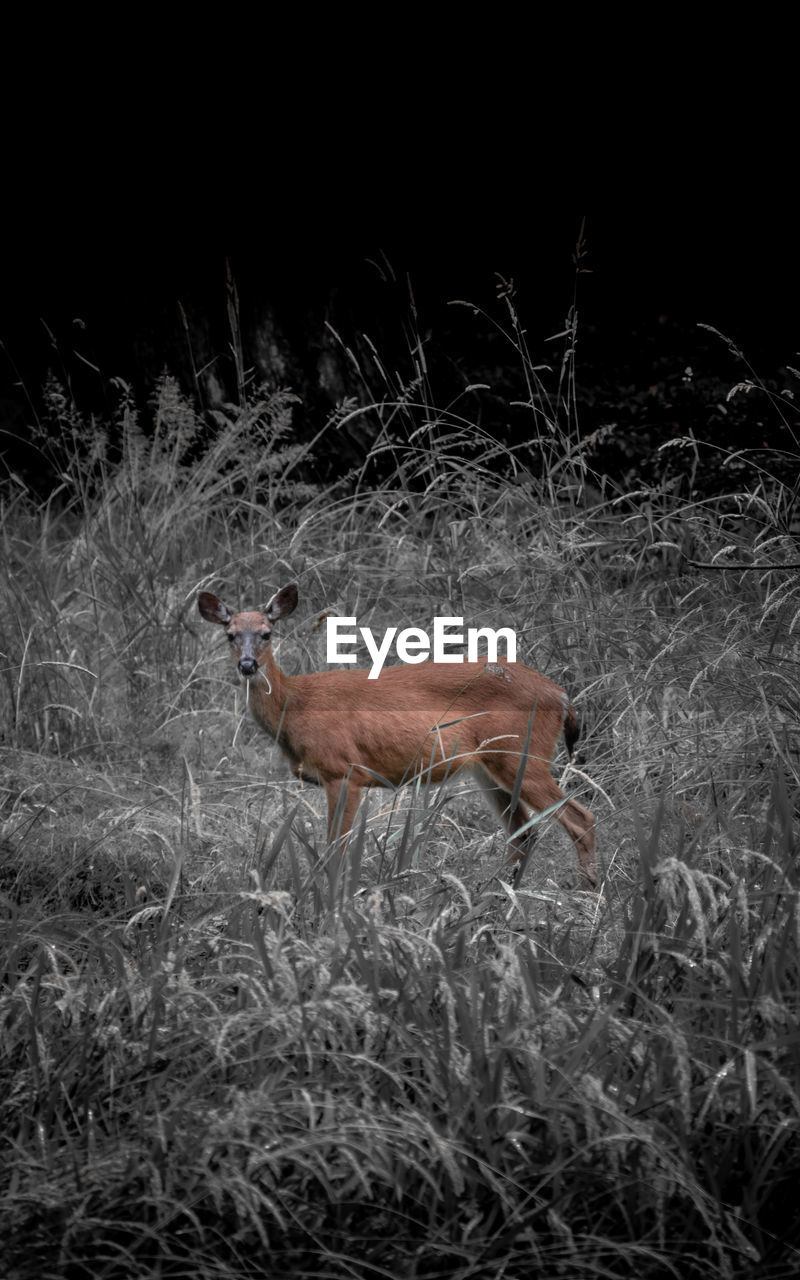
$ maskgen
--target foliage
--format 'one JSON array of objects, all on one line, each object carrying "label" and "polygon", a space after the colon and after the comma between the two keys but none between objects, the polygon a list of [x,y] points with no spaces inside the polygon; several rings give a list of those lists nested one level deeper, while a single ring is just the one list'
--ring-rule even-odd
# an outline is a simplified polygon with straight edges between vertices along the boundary
[{"label": "foliage", "polygon": [[[634,494],[605,485],[575,427],[574,363],[568,349],[554,388],[528,368],[530,430],[524,456],[465,413],[438,410],[421,374],[369,401],[344,402],[324,429],[332,438],[356,419],[364,429],[362,461],[345,486],[294,481],[311,454],[288,442],[287,398],[278,392],[220,408],[212,431],[168,377],[155,388],[147,430],[124,390],[111,423],[88,422],[52,382],[46,448],[57,450],[61,489],[44,499],[15,479],[3,487],[2,680],[0,1106],[3,1141],[0,1247],[8,1277],[303,1276],[548,1276],[789,1278],[800,1259],[794,1188],[800,1151],[797,867],[799,598],[788,486],[778,476],[717,496],[691,497],[655,480]],[[597,812],[604,877],[599,895],[573,891],[572,849],[548,826],[521,886],[505,883],[501,841],[470,791],[382,793],[360,816],[344,860],[323,846],[319,793],[292,780],[245,715],[226,656],[195,613],[198,590],[221,589],[230,603],[254,603],[287,580],[300,583],[301,608],[277,640],[286,669],[314,669],[325,662],[318,617],[327,608],[371,626],[428,625],[435,614],[464,616],[466,625],[514,625],[522,658],[567,685],[584,721],[583,759],[565,766],[566,786]]]}]

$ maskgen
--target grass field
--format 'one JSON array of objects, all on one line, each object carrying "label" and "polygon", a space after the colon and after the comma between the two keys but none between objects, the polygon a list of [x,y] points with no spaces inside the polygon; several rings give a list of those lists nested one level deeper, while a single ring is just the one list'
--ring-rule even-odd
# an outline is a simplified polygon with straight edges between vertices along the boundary
[{"label": "grass field", "polygon": [[[620,492],[591,473],[591,440],[578,446],[568,384],[547,401],[527,367],[532,429],[524,447],[502,446],[468,409],[437,411],[414,384],[344,408],[311,446],[292,440],[289,396],[241,384],[238,403],[219,407],[212,427],[168,376],[159,383],[146,421],[123,389],[108,421],[86,420],[55,381],[46,388],[38,444],[61,479],[47,498],[13,476],[2,483],[0,817],[2,836],[0,1269],[5,1277],[501,1277],[786,1278],[800,1271],[800,1058],[797,863],[800,608],[791,492],[762,471],[742,490],[708,498],[660,489]],[[584,725],[578,762],[555,761],[565,789],[596,813],[601,881],[596,895],[578,887],[573,846],[547,822],[522,882],[508,884],[502,837],[472,784],[371,794],[343,860],[324,847],[324,792],[300,783],[250,719],[222,636],[197,616],[197,592],[215,590],[233,607],[255,607],[286,582],[299,583],[300,607],[276,632],[277,661],[290,673],[324,666],[323,611],[358,617],[359,625],[429,627],[435,614],[464,616],[466,626],[514,626],[521,659],[567,687]],[[315,450],[332,447],[347,415],[358,414],[366,437],[363,465],[332,485],[315,481]],[[691,467],[698,443],[674,442]]]}]

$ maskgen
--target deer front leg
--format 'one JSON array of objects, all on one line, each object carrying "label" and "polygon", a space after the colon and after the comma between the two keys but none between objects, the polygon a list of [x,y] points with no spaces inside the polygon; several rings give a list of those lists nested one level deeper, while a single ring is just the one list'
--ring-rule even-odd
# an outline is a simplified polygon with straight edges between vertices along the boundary
[{"label": "deer front leg", "polygon": [[340,843],[340,852],[344,847],[345,841],[352,828],[361,796],[361,789],[353,783],[351,778],[337,778],[324,781],[328,807],[328,840],[330,844],[337,839]]}]

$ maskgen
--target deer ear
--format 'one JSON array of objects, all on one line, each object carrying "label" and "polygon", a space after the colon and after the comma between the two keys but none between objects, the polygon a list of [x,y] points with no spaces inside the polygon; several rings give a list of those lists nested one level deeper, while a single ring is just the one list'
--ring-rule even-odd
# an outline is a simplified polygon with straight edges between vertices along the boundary
[{"label": "deer ear", "polygon": [[298,602],[298,590],[296,584],[291,584],[278,591],[264,607],[263,611],[271,622],[275,622],[293,612]]},{"label": "deer ear", "polygon": [[214,595],[203,591],[198,598],[198,609],[202,617],[208,622],[226,625],[230,622],[232,615],[226,606]]}]

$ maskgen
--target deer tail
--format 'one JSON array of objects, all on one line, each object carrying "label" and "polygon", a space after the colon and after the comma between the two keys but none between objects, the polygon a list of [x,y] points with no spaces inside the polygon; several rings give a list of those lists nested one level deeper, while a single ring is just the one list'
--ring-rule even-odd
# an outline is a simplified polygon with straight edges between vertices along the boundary
[{"label": "deer tail", "polygon": [[563,729],[564,738],[570,760],[572,758],[575,746],[580,735],[580,723],[574,708],[570,703],[565,708]]}]

